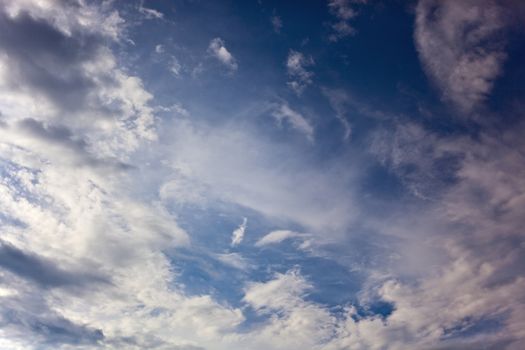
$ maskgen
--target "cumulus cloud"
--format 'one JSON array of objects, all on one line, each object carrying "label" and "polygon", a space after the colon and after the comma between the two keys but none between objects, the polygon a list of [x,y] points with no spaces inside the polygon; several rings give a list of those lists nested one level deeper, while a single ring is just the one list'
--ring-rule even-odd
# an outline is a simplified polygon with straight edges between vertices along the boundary
[{"label": "cumulus cloud", "polygon": [[329,12],[335,17],[337,21],[331,24],[331,28],[334,32],[329,36],[329,40],[335,42],[343,38],[354,35],[356,32],[355,28],[350,24],[350,20],[356,17],[358,13],[356,9],[357,5],[366,3],[366,0],[329,0],[328,3]]},{"label": "cumulus cloud", "polygon": [[315,63],[312,57],[308,57],[301,53],[290,49],[286,63],[287,73],[291,80],[287,84],[297,95],[301,95],[306,87],[312,84],[312,78],[314,74],[306,68],[311,67]]},{"label": "cumulus cloud", "polygon": [[[149,334],[114,322],[125,314],[129,305],[141,304],[153,309],[158,297],[172,301],[176,294],[168,292],[169,265],[160,248],[188,244],[188,237],[165,209],[153,203],[145,203],[129,195],[128,160],[141,144],[155,139],[153,108],[148,105],[152,95],[143,88],[141,80],[124,72],[118,65],[108,45],[120,37],[122,21],[117,12],[89,4],[68,2],[59,7],[47,1],[6,1],[0,7],[0,83],[2,123],[0,196],[2,243],[0,247],[0,280],[7,288],[2,294],[0,317],[2,348],[59,348],[66,345],[87,346],[122,344],[120,338],[133,338],[138,347],[147,347]],[[193,301],[186,305],[195,309],[218,306],[210,300]],[[103,321],[95,305],[108,305],[104,312],[108,317]],[[144,321],[142,329],[154,329]],[[161,336],[156,344],[168,342]],[[169,341],[176,346],[185,341]],[[135,319],[145,318],[136,313]],[[148,280],[139,281],[147,274]]]},{"label": "cumulus cloud", "polygon": [[231,246],[233,247],[239,245],[242,241],[243,240],[247,225],[247,218],[243,218],[243,222],[239,225],[239,227],[235,229],[232,233],[231,242]]},{"label": "cumulus cloud", "polygon": [[225,46],[224,41],[220,38],[215,38],[210,41],[208,48],[208,52],[212,55],[218,60],[232,71],[237,70],[238,66],[237,62],[235,58],[229,51]]},{"label": "cumulus cloud", "polygon": [[445,1],[423,0],[418,3],[416,10],[416,24],[414,36],[419,56],[427,73],[442,92],[445,99],[451,102],[464,112],[469,112],[485,100],[489,95],[497,78],[502,74],[503,64],[506,58],[504,37],[502,35],[508,24],[507,11],[515,5],[508,8],[495,1]]},{"label": "cumulus cloud", "polygon": [[314,141],[314,127],[310,123],[303,115],[296,111],[290,108],[287,103],[281,103],[272,113],[272,115],[281,126],[284,119],[289,123],[291,127],[304,134],[309,141]]}]

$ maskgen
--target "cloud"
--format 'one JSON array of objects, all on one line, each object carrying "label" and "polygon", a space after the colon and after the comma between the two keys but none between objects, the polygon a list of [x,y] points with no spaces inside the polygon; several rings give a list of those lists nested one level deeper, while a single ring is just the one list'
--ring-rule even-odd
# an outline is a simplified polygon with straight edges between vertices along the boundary
[{"label": "cloud", "polygon": [[[418,254],[417,250],[440,248],[442,257],[438,268],[429,270],[430,266],[424,267],[416,285],[394,280],[384,283],[380,289],[380,297],[395,304],[396,309],[388,319],[389,326],[395,328],[400,325],[409,330],[412,339],[417,339],[420,348],[440,348],[439,343],[446,347],[469,348],[483,342],[495,348],[502,344],[510,349],[515,348],[524,335],[516,326],[525,322],[521,314],[523,306],[521,300],[523,284],[522,271],[525,261],[517,251],[522,245],[522,219],[518,213],[525,205],[521,184],[525,170],[521,153],[524,145],[519,136],[524,126],[520,123],[502,134],[486,129],[476,139],[461,135],[439,136],[416,125],[401,125],[394,133],[394,141],[378,149],[383,160],[415,194],[426,201],[426,210],[411,223],[386,225],[380,229],[404,237],[414,245],[402,255],[413,256],[406,264],[423,266],[429,258]],[[385,338],[378,344],[406,344],[406,335],[398,338],[395,333],[385,333],[376,339]],[[436,309],[447,310],[436,317],[430,316]],[[446,298],[437,297],[446,289]],[[421,234],[429,243],[423,244]],[[423,329],[429,332],[421,334]]]},{"label": "cloud", "polygon": [[322,93],[328,98],[331,108],[336,112],[336,116],[339,121],[343,127],[344,131],[343,140],[347,140],[350,138],[352,129],[350,124],[347,118],[348,111],[347,110],[347,106],[352,103],[352,100],[348,94],[341,90],[335,90],[324,88],[322,88]]},{"label": "cloud", "polygon": [[243,218],[243,222],[239,225],[239,227],[235,229],[232,233],[231,242],[231,246],[233,247],[239,245],[242,241],[244,237],[245,232],[247,225],[247,218]]},{"label": "cloud", "polygon": [[221,38],[215,38],[210,41],[210,43],[207,51],[211,54],[223,64],[227,67],[232,71],[237,70],[238,66],[237,62],[235,58],[227,49],[224,42]]},{"label": "cloud", "polygon": [[[221,122],[206,122],[176,104],[170,107],[152,106],[155,98],[112,51],[123,39],[122,20],[107,1],[101,6],[83,2],[63,2],[18,0],[1,2],[0,44],[0,230],[0,348],[13,349],[100,348],[293,350],[300,349],[390,349],[475,348],[484,347],[518,349],[525,336],[523,232],[524,192],[524,125],[479,132],[476,136],[440,134],[400,118],[383,122],[370,138],[370,147],[357,157],[352,153],[325,158],[301,139],[279,140],[272,129],[268,135],[244,114]],[[200,218],[202,208],[249,212],[255,234],[258,222],[297,229],[270,232],[254,244],[259,247],[295,239],[315,239],[316,245],[306,254],[278,255],[279,265],[258,265],[254,258],[270,259],[271,249],[256,249],[246,244],[238,247],[243,255],[195,246],[195,238],[182,229],[175,213],[182,207]],[[231,274],[241,275],[235,303],[229,304],[212,292],[192,295],[182,288],[178,268],[169,252],[179,249],[194,252],[205,248],[211,262]],[[351,275],[357,271],[367,278],[356,295],[336,284],[354,297],[328,306],[319,294],[323,280],[309,267],[325,261]],[[383,167],[388,176],[397,177],[404,191],[392,201],[369,210],[370,198],[359,192],[370,165]],[[316,131],[305,117],[285,102],[260,108],[313,140]],[[348,94],[332,94],[334,112],[343,115],[348,107],[360,109]],[[242,243],[247,223],[246,218],[232,236],[232,243]],[[160,121],[155,113],[176,114]],[[305,272],[285,264],[302,264]],[[223,238],[226,249],[230,239],[227,230]],[[338,16],[351,18],[343,11]]]},{"label": "cloud", "polygon": [[427,73],[441,91],[444,99],[451,102],[463,112],[470,112],[482,103],[490,94],[496,80],[502,73],[505,60],[507,56],[505,52],[505,41],[502,35],[509,23],[506,12],[511,10],[493,1],[445,1],[423,0],[418,3],[416,10],[416,24],[414,36],[417,49],[424,68]]},{"label": "cloud", "polygon": [[352,25],[350,24],[350,20],[354,19],[357,15],[356,5],[363,4],[367,2],[366,0],[329,0],[328,3],[329,12],[337,18],[337,22],[331,24],[331,28],[333,32],[329,37],[329,41],[335,42],[343,38],[350,36],[355,35],[356,31]]},{"label": "cloud", "polygon": [[283,102],[272,113],[272,115],[281,126],[283,120],[286,120],[293,128],[302,133],[306,136],[309,141],[314,141],[314,128],[306,118],[298,112],[290,108],[288,104]]},{"label": "cloud", "polygon": [[175,120],[169,129],[169,139],[166,143],[163,158],[172,170],[170,176],[165,179],[162,187],[166,188],[164,199],[165,203],[195,204],[194,199],[199,205],[212,206],[220,202],[232,203],[255,211],[278,222],[291,221],[308,228],[308,231],[330,231],[347,227],[357,213],[351,195],[340,190],[345,187],[351,194],[351,180],[354,175],[352,171],[342,171],[337,164],[328,162],[322,170],[308,160],[302,147],[297,148],[270,140],[254,130],[234,124],[217,127],[187,119]]},{"label": "cloud", "polygon": [[139,12],[147,19],[163,19],[165,15],[161,12],[157,10],[149,8],[143,6],[143,1],[141,1],[138,8]]},{"label": "cloud", "polygon": [[15,301],[4,298],[0,307],[1,316],[0,317],[0,324],[3,330],[3,334],[9,335],[10,339],[14,341],[11,348],[15,348],[22,343],[33,347],[44,346],[52,348],[59,344],[66,344],[76,346],[99,346],[104,339],[104,333],[99,329],[95,329],[86,325],[78,324],[46,309],[41,309],[28,311],[36,298],[32,300],[28,299],[23,301],[27,303],[23,307]]},{"label": "cloud", "polygon": [[227,265],[235,268],[241,270],[247,270],[250,266],[250,264],[243,257],[243,256],[238,253],[228,253],[226,254],[217,254],[217,259],[221,262]]},{"label": "cloud", "polygon": [[176,57],[172,57],[170,66],[169,68],[172,73],[176,76],[179,76],[181,72],[182,67]]},{"label": "cloud", "polygon": [[273,15],[271,18],[271,22],[273,29],[275,33],[280,33],[283,26],[283,25],[282,21],[280,17],[276,15]]},{"label": "cloud", "polygon": [[[52,6],[45,7],[42,2],[29,2],[26,8],[17,8],[21,3],[14,3],[16,11],[0,13],[2,30],[0,36],[0,50],[10,53],[0,57],[1,92],[5,98],[1,107],[4,115],[4,123],[8,125],[15,124],[22,118],[40,123],[47,119],[52,124],[67,128],[86,144],[84,149],[101,157],[117,157],[135,149],[142,140],[155,138],[152,110],[146,103],[153,97],[142,88],[140,79],[126,74],[116,67],[116,60],[106,44],[108,39],[118,40],[120,20],[111,20],[108,25],[109,18],[119,18],[115,12],[101,13],[88,6],[74,7],[66,6],[61,12]],[[64,18],[63,11],[78,11],[77,15]],[[90,25],[88,29],[73,20],[77,18]],[[54,19],[50,22],[45,17],[45,10]]]},{"label": "cloud", "polygon": [[296,268],[281,274],[277,273],[272,280],[266,282],[252,283],[247,286],[243,300],[262,315],[269,314],[274,315],[269,322],[250,335],[254,338],[251,346],[256,349],[277,349],[328,348],[327,343],[335,329],[335,320],[326,309],[320,305],[305,300],[306,295],[313,287],[300,273]]},{"label": "cloud", "polygon": [[264,236],[255,243],[255,246],[260,247],[267,245],[275,244],[283,242],[285,240],[292,238],[299,238],[308,237],[308,235],[288,230],[277,230],[271,232]]},{"label": "cloud", "polygon": [[159,44],[158,43],[155,47],[155,51],[157,54],[161,54],[165,52],[165,47],[163,45]]},{"label": "cloud", "polygon": [[312,84],[312,78],[314,74],[306,68],[314,65],[314,61],[312,57],[306,57],[301,53],[290,49],[286,63],[286,66],[288,75],[292,80],[287,83],[290,88],[298,95],[301,95],[306,87]]},{"label": "cloud", "polygon": [[61,287],[74,286],[81,287],[87,284],[110,283],[104,276],[98,276],[88,272],[76,271],[66,271],[56,266],[53,262],[33,254],[29,254],[7,243],[0,242],[0,267],[9,271],[21,277],[36,283],[41,286],[46,287]]}]

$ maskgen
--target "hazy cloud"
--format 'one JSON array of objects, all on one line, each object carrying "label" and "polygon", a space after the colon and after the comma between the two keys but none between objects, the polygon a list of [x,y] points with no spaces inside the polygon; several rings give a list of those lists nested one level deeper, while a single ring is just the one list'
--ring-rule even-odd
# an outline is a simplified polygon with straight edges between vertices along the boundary
[{"label": "hazy cloud", "polygon": [[290,108],[287,103],[282,103],[272,112],[272,116],[276,119],[280,126],[284,119],[289,123],[291,127],[302,133],[306,136],[309,141],[314,141],[314,128],[306,118],[298,112]]}]

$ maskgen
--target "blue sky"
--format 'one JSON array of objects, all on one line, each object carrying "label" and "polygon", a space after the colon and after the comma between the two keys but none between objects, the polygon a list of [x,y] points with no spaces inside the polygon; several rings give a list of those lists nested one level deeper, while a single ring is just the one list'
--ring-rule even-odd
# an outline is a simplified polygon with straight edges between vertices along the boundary
[{"label": "blue sky", "polygon": [[525,341],[525,249],[523,213],[525,209],[524,104],[525,7],[519,1],[463,0],[374,1],[368,0],[284,1],[102,1],[4,0],[0,6],[0,349],[117,349],[238,350],[449,349],[521,349]]}]

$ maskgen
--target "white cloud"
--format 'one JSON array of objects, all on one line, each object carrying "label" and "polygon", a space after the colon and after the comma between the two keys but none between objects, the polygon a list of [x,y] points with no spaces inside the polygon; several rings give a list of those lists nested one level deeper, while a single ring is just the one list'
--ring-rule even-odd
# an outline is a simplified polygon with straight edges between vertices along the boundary
[{"label": "white cloud", "polygon": [[[82,3],[55,5],[52,1],[3,1],[0,25],[0,110],[0,205],[2,237],[0,243],[0,347],[5,349],[58,348],[217,349],[289,350],[310,349],[380,349],[484,347],[519,349],[525,326],[523,299],[523,215],[525,204],[524,125],[514,125],[512,130],[482,133],[475,139],[464,136],[438,136],[415,124],[398,125],[377,134],[372,152],[415,193],[431,200],[396,201],[397,211],[380,211],[372,218],[359,212],[354,197],[355,170],[364,167],[349,155],[336,164],[312,162],[302,147],[278,143],[235,122],[218,125],[201,124],[180,106],[151,108],[152,95],[144,87],[141,80],[120,67],[107,42],[122,36],[117,13]],[[375,297],[393,304],[393,312],[386,320],[377,315],[364,315],[350,305],[343,305],[337,312],[313,300],[314,285],[296,269],[274,275],[270,280],[246,283],[241,308],[218,302],[211,295],[189,296],[178,289],[177,273],[165,253],[169,248],[192,245],[189,237],[166,207],[176,201],[230,203],[257,211],[283,227],[291,222],[334,245],[345,241],[358,217],[360,227],[400,238],[399,259],[388,266],[374,266],[364,290],[358,295],[361,302]],[[162,161],[140,162],[146,144],[156,140],[154,111],[174,112],[177,117],[164,124],[166,145],[155,145],[153,151]],[[313,139],[314,129],[302,115],[284,104],[277,106],[277,117]],[[214,260],[246,272],[250,265],[239,253],[214,254]],[[258,247],[304,236],[300,233],[284,230],[271,232],[256,243]],[[160,189],[161,203],[138,195],[148,181],[160,178],[166,179]],[[251,307],[265,320],[238,331],[245,320],[244,307]],[[496,329],[459,341],[458,332],[474,332],[485,322],[496,323]],[[65,47],[41,46],[43,29],[64,40]],[[19,39],[10,36],[22,29],[31,34],[21,50]],[[232,238],[232,243],[241,243],[247,223],[246,218]],[[450,183],[438,180],[444,171],[452,174]],[[127,164],[135,165],[136,177]],[[409,273],[407,264],[418,270]]]},{"label": "white cloud", "polygon": [[290,88],[298,95],[302,94],[302,93],[306,87],[312,84],[312,78],[314,74],[306,68],[311,66],[315,63],[312,57],[305,57],[302,53],[292,50],[290,50],[288,57],[286,62],[287,72],[289,76],[292,80],[287,83]]},{"label": "white cloud", "polygon": [[280,243],[288,239],[293,238],[304,237],[309,236],[304,234],[288,230],[277,230],[269,233],[260,239],[256,242],[255,246],[261,247],[262,246]]},{"label": "white cloud", "polygon": [[352,104],[352,101],[349,95],[345,92],[341,90],[322,88],[322,93],[328,98],[331,108],[336,112],[336,116],[339,121],[343,127],[344,131],[343,140],[347,140],[350,138],[352,130],[350,123],[347,118],[348,113],[347,109],[349,104]]},{"label": "white cloud", "polygon": [[166,190],[164,199],[167,203],[197,200],[201,204],[212,205],[218,201],[229,202],[252,209],[274,220],[287,222],[291,221],[304,226],[313,231],[330,231],[347,227],[357,213],[352,196],[340,189],[345,188],[351,192],[351,179],[355,174],[351,171],[342,171],[337,164],[328,164],[321,170],[305,159],[304,150],[267,140],[258,133],[247,128],[240,127],[236,124],[219,127],[213,127],[188,120],[175,120],[173,125],[168,129],[170,137],[166,143],[164,156],[172,171],[172,175],[164,181],[177,189],[172,192]]},{"label": "white cloud", "polygon": [[420,58],[427,73],[437,85],[442,92],[445,99],[452,102],[463,112],[469,112],[485,100],[491,92],[495,81],[502,74],[502,66],[506,58],[503,41],[500,36],[507,25],[504,13],[507,9],[493,1],[445,1],[423,0],[417,4],[416,13],[415,41]]},{"label": "white cloud", "polygon": [[227,265],[235,268],[241,270],[247,270],[250,266],[250,264],[243,257],[243,256],[238,253],[228,253],[226,254],[217,254],[217,259],[223,263]]},{"label": "white cloud", "polygon": [[345,37],[354,35],[356,32],[355,28],[350,24],[350,20],[354,19],[357,15],[356,5],[363,4],[367,2],[367,0],[328,0],[328,7],[331,14],[336,17],[337,21],[331,25],[333,32],[329,37],[329,40],[335,42]]},{"label": "white cloud", "polygon": [[182,67],[176,57],[172,57],[169,69],[175,76],[179,76],[181,72]]},{"label": "white cloud", "polygon": [[159,44],[155,46],[155,51],[157,54],[161,54],[165,52],[165,47],[163,45]]},{"label": "white cloud", "polygon": [[313,287],[297,270],[291,270],[283,274],[276,274],[274,278],[267,282],[249,284],[245,292],[244,301],[254,308],[258,313],[274,315],[269,322],[252,334],[251,346],[257,349],[306,349],[324,348],[336,328],[335,324],[336,320],[329,312],[320,305],[304,300],[308,293]]},{"label": "white cloud", "polygon": [[282,103],[272,112],[272,116],[276,119],[280,126],[283,120],[285,120],[295,129],[305,135],[309,141],[314,141],[314,128],[306,118],[298,112],[290,108],[287,103]]},{"label": "white cloud", "polygon": [[149,8],[143,6],[143,1],[141,1],[138,8],[139,12],[147,19],[162,19],[164,18],[164,14],[157,10]]},{"label": "white cloud", "polygon": [[[425,199],[425,210],[411,219],[405,214],[405,223],[384,223],[380,230],[404,237],[412,244],[400,253],[404,256],[398,269],[408,274],[406,266],[419,266],[417,285],[392,280],[381,287],[381,297],[396,304],[396,310],[389,318],[388,327],[372,330],[381,344],[394,344],[401,349],[407,341],[406,335],[400,338],[397,332],[387,331],[390,327],[406,330],[419,348],[430,347],[443,341],[443,346],[457,347],[462,342],[474,348],[486,343],[497,349],[507,342],[512,350],[523,336],[517,325],[525,324],[522,314],[523,305],[520,300],[523,281],[522,274],[518,270],[523,268],[523,260],[517,256],[517,242],[522,242],[522,219],[519,213],[525,206],[522,181],[525,169],[521,154],[524,144],[520,136],[524,125],[516,125],[502,135],[489,131],[484,132],[475,140],[465,136],[438,136],[416,125],[399,125],[392,139],[388,140],[388,132],[377,136],[382,139],[376,149],[381,158],[415,194]],[[489,320],[502,323],[501,329],[454,341],[455,335],[475,326]],[[438,260],[429,259],[429,254],[420,252],[436,252],[436,247],[441,247]],[[445,310],[437,316],[431,316],[436,309]],[[443,177],[450,179],[443,184]]]},{"label": "white cloud", "polygon": [[210,43],[207,51],[211,54],[231,70],[233,71],[237,70],[238,66],[237,62],[235,58],[227,49],[224,42],[221,38],[215,38],[210,41]]},{"label": "white cloud", "polygon": [[232,233],[231,242],[231,246],[233,247],[239,245],[242,241],[243,240],[247,225],[247,218],[243,218],[243,222],[239,225],[239,227],[235,229]]}]

